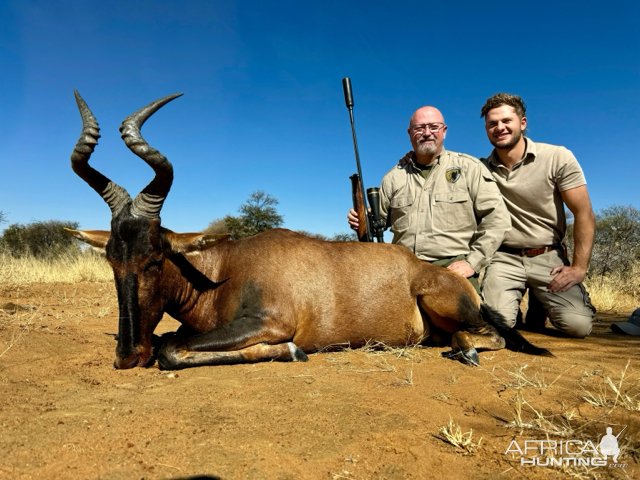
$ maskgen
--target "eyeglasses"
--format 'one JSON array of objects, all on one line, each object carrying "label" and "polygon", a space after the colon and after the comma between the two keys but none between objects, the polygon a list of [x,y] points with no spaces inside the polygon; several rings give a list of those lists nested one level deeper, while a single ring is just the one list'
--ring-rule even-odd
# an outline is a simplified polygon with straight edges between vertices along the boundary
[{"label": "eyeglasses", "polygon": [[420,124],[416,124],[410,125],[410,130],[412,134],[421,134],[426,132],[427,130],[432,133],[436,133],[446,126],[441,122],[433,122],[435,123]]}]

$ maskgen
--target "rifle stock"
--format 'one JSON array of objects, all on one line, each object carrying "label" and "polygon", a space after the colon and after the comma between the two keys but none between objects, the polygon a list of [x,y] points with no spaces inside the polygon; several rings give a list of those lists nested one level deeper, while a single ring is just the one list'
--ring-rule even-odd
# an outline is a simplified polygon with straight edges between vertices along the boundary
[{"label": "rifle stock", "polygon": [[372,242],[373,239],[370,233],[367,208],[364,198],[360,177],[358,174],[353,174],[350,178],[352,186],[352,191],[353,209],[357,212],[359,223],[357,233],[358,240],[362,242]]}]

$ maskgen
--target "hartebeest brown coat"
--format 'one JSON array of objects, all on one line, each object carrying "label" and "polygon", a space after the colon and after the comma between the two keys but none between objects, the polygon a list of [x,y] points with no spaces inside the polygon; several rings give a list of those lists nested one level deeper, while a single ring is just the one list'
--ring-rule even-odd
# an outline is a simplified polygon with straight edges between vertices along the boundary
[{"label": "hartebeest brown coat", "polygon": [[475,348],[500,349],[506,345],[533,354],[550,354],[530,344],[514,330],[503,327],[501,316],[485,305],[467,280],[446,269],[420,261],[404,247],[386,244],[322,241],[279,228],[246,239],[234,240],[196,233],[177,234],[160,226],[159,212],[172,183],[172,164],[140,136],[140,127],[152,113],[179,95],[162,98],[124,120],[121,130],[125,144],[155,170],[155,178],[133,201],[126,191],[89,166],[88,161],[99,136],[98,124],[83,99],[75,92],[83,121],[83,131],[71,157],[74,171],[102,196],[112,210],[111,231],[72,231],[76,237],[96,247],[104,248],[114,273],[119,305],[119,327],[115,366],[119,369],[153,364],[152,333],[165,312],[183,324],[176,334],[165,338],[157,354],[160,366],[167,369],[266,360],[307,360],[306,353],[334,346],[358,347],[371,340],[393,346],[417,344],[431,338],[449,337],[453,356],[473,365],[479,361]]}]

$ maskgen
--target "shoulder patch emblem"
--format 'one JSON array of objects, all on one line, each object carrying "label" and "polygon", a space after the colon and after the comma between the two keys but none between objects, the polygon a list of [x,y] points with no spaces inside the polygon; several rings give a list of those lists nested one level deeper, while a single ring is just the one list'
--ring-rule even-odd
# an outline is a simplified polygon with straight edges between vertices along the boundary
[{"label": "shoulder patch emblem", "polygon": [[461,176],[461,168],[459,167],[451,167],[446,170],[445,175],[446,180],[450,183],[456,183],[459,179]]}]

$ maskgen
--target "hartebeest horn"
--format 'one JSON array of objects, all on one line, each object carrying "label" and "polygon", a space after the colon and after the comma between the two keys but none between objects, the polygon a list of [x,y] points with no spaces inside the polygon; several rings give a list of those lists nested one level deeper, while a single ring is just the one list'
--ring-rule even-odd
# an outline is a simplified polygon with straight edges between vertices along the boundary
[{"label": "hartebeest horn", "polygon": [[157,150],[150,146],[142,136],[140,130],[145,121],[160,108],[174,99],[182,95],[182,93],[177,93],[158,100],[139,110],[125,119],[120,128],[121,135],[128,148],[147,163],[155,171],[155,177],[136,197],[133,201],[131,212],[134,216],[140,216],[148,218],[158,218],[164,201],[169,193],[173,179],[173,168],[170,162]]},{"label": "hartebeest horn", "polygon": [[71,160],[73,171],[90,185],[106,202],[114,215],[131,199],[126,190],[113,182],[88,164],[89,159],[98,141],[100,129],[98,124],[94,116],[77,90],[73,92],[83,121],[83,126],[81,134],[71,156]]}]

